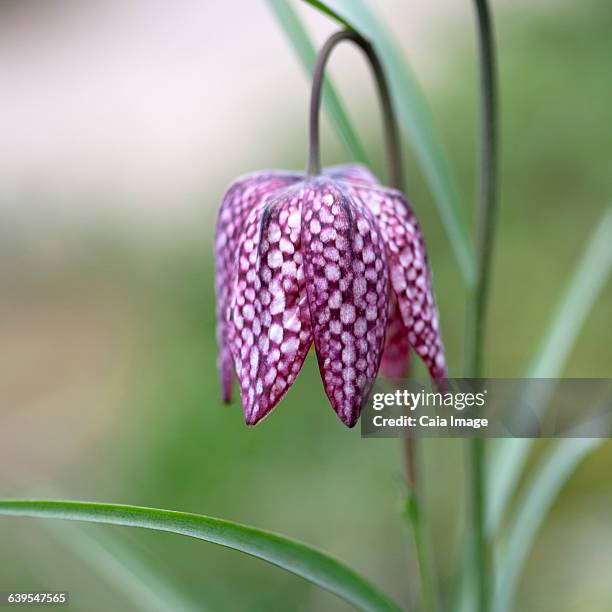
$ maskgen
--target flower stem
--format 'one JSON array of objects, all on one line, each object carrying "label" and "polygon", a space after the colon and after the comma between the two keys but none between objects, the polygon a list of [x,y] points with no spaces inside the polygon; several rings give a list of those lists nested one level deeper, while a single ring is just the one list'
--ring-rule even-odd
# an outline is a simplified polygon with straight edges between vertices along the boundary
[{"label": "flower stem", "polygon": [[486,481],[485,458],[485,440],[481,438],[471,438],[469,448],[471,475],[471,507],[473,559],[474,564],[478,607],[478,612],[487,612],[490,608],[490,594],[491,576],[489,544],[485,530],[485,520],[486,496],[485,485]]},{"label": "flower stem", "polygon": [[406,500],[406,513],[412,528],[421,581],[422,603],[424,612],[437,612],[439,608],[439,602],[436,587],[436,581],[432,556],[432,549],[427,514],[424,510],[421,483],[418,471],[418,457],[417,438],[403,438],[404,458],[407,482],[409,488]]},{"label": "flower stem", "polygon": [[[468,310],[466,370],[469,378],[481,378],[483,373],[482,363],[495,225],[497,216],[498,184],[498,121],[497,90],[493,28],[487,0],[474,0],[477,18],[480,72],[480,123],[481,131],[476,255],[477,275],[476,283]],[[478,598],[478,612],[487,612],[490,608],[490,593],[492,578],[489,543],[485,529],[486,509],[486,451],[484,439],[474,438],[469,441],[470,447],[469,451],[471,472],[471,522],[474,569]]]},{"label": "flower stem", "polygon": [[467,367],[469,374],[474,377],[480,377],[482,373],[482,357],[487,314],[487,301],[489,290],[494,234],[498,209],[498,122],[497,91],[493,28],[486,0],[474,0],[477,12],[480,65],[480,99],[481,104],[480,125],[481,129],[477,237],[476,252],[477,278],[471,307],[471,337],[467,343],[468,356]]},{"label": "flower stem", "polygon": [[398,125],[385,75],[380,61],[371,43],[355,32],[350,30],[342,30],[332,35],[325,43],[319,52],[313,74],[309,121],[309,145],[308,174],[313,176],[321,173],[319,127],[319,118],[324,77],[327,62],[334,48],[341,42],[346,40],[355,43],[364,53],[368,60],[376,80],[383,116],[388,155],[390,185],[403,191],[404,184]]}]

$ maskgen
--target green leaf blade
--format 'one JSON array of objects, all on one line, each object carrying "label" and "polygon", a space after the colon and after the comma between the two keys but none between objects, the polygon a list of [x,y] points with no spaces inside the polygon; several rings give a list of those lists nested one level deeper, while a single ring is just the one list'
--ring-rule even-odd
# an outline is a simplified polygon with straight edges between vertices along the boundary
[{"label": "green leaf blade", "polygon": [[136,527],[169,532],[195,538],[237,550],[276,565],[308,580],[337,595],[362,610],[398,612],[400,608],[372,585],[352,570],[329,555],[291,539],[269,532],[224,520],[197,514],[134,506],[85,502],[38,500],[0,500],[0,515],[42,518],[51,518]]},{"label": "green leaf blade", "polygon": [[[543,338],[534,358],[526,373],[526,378],[555,378],[561,375],[578,335],[612,271],[612,208],[607,208],[597,225],[577,266],[560,302],[555,315]],[[533,443],[532,439],[503,439],[498,441],[491,462],[489,489],[489,505],[488,527],[491,534],[498,528],[513,492],[517,484]]]},{"label": "green leaf blade", "polygon": [[348,29],[356,31],[356,28],[348,21],[338,13],[332,9],[328,2],[324,2],[319,0],[303,0],[314,8],[325,14],[335,20],[341,25]]},{"label": "green leaf blade", "polygon": [[560,492],[582,461],[602,444],[602,439],[569,438],[555,442],[529,483],[519,503],[519,510],[508,537],[506,546],[499,555],[496,591],[494,599],[494,612],[507,612],[512,609],[512,604],[521,573],[538,532],[555,500]]}]

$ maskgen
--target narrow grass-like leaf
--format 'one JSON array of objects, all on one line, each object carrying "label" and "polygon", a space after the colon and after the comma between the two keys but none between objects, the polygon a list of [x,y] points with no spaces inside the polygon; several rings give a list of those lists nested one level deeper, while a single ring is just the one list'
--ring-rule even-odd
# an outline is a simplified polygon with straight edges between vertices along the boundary
[{"label": "narrow grass-like leaf", "polygon": [[327,15],[333,19],[337,21],[346,28],[352,30],[356,30],[356,28],[343,17],[338,13],[333,10],[330,6],[328,2],[324,2],[319,0],[304,0],[309,4],[321,12]]},{"label": "narrow grass-like leaf", "polygon": [[[546,332],[533,360],[526,373],[526,378],[554,378],[560,376],[581,329],[612,271],[612,208],[608,208],[595,228],[584,253],[561,300],[556,313]],[[489,513],[487,522],[490,533],[496,532],[526,462],[533,443],[533,439],[499,439],[490,462],[489,483]],[[539,398],[541,409],[545,408],[546,398]]]},{"label": "narrow grass-like leaf", "polygon": [[274,533],[261,530],[224,520],[196,514],[135,506],[67,501],[33,500],[0,500],[0,515],[64,519],[144,528],[175,533],[203,540],[240,551],[278,566],[306,579],[337,595],[362,610],[377,611],[399,611],[399,607],[364,579],[339,561],[324,553],[299,542]]},{"label": "narrow grass-like leaf", "polygon": [[521,496],[518,513],[510,531],[505,547],[500,552],[497,567],[498,582],[494,599],[494,612],[507,612],[512,609],[512,603],[521,572],[533,544],[536,535],[554,501],[565,484],[585,457],[601,445],[602,439],[570,438],[556,441],[542,462]]},{"label": "narrow grass-like leaf", "polygon": [[466,287],[473,287],[475,279],[475,265],[468,230],[460,209],[458,192],[452,179],[448,162],[444,153],[440,138],[435,128],[432,114],[421,88],[389,31],[384,27],[368,4],[366,0],[328,0],[322,1],[304,0],[314,7],[339,21],[341,25],[350,27],[372,42],[382,57],[383,64],[389,77],[393,97],[400,121],[409,138],[412,146],[434,198],[439,214],[457,260]]},{"label": "narrow grass-like leaf", "polygon": [[[370,166],[365,150],[331,81],[326,77],[323,88],[323,102],[341,141],[348,153],[354,160]],[[306,71],[310,75],[314,66],[316,58],[316,51],[314,46],[299,18],[291,6],[289,0],[268,0],[268,4],[285,32],[289,40],[293,45]]]}]

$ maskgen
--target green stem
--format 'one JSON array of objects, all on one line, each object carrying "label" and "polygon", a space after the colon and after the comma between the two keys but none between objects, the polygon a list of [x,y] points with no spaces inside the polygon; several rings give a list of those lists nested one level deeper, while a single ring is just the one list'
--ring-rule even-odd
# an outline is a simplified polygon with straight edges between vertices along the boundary
[{"label": "green stem", "polygon": [[423,498],[418,471],[417,450],[416,445],[419,439],[413,438],[404,438],[404,444],[406,471],[409,488],[406,503],[406,513],[412,527],[421,581],[423,612],[437,612],[440,608],[437,594],[429,526],[427,520],[427,515],[423,507]]},{"label": "green stem", "polygon": [[[487,0],[474,0],[477,18],[480,72],[480,96],[481,100],[480,123],[481,131],[476,255],[477,279],[468,310],[466,368],[468,378],[479,378],[483,376],[482,358],[483,354],[494,237],[498,205],[498,123],[497,90],[493,28]],[[483,439],[473,438],[470,442],[472,540],[475,577],[477,585],[479,612],[487,612],[490,608],[490,589],[492,582],[489,544],[486,532],[486,486],[485,443]]]},{"label": "green stem", "polygon": [[482,376],[482,358],[487,315],[487,302],[489,290],[495,228],[498,209],[498,119],[496,73],[492,24],[486,0],[474,0],[477,10],[480,57],[480,90],[481,106],[480,125],[481,129],[480,156],[476,257],[477,277],[470,312],[470,336],[467,343],[467,370],[472,377]]},{"label": "green stem", "polygon": [[319,126],[319,114],[326,65],[332,52],[338,44],[345,40],[353,43],[361,49],[368,59],[376,81],[383,116],[388,155],[390,185],[403,191],[404,185],[399,130],[388,85],[382,65],[371,43],[352,30],[342,30],[332,35],[325,43],[319,52],[313,74],[311,94],[309,122],[309,150],[308,175],[317,175],[321,172]]},{"label": "green stem", "polygon": [[471,438],[469,447],[471,474],[471,484],[470,491],[471,495],[472,539],[473,552],[472,559],[474,564],[478,607],[478,612],[487,612],[490,608],[490,588],[492,583],[489,544],[485,528],[486,508],[485,440],[481,438]]}]

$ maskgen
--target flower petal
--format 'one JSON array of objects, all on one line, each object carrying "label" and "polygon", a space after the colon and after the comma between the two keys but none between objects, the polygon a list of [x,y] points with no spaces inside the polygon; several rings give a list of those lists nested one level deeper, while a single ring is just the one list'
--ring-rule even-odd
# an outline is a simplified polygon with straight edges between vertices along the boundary
[{"label": "flower petal", "polygon": [[353,183],[368,185],[378,185],[379,182],[375,175],[365,166],[361,164],[342,164],[325,168],[323,171],[324,175],[328,176],[333,179]]},{"label": "flower petal", "polygon": [[354,426],[377,374],[384,344],[388,297],[388,273],[383,240],[373,216],[361,202],[353,202],[343,193],[338,184],[328,179],[314,179],[306,183],[303,196],[301,233],[308,302],[317,357],[326,393],[339,418],[349,427]]},{"label": "flower petal", "polygon": [[[392,291],[389,300],[388,319],[385,343],[380,369],[387,378],[400,378],[406,375],[410,358],[410,348],[407,335],[408,331],[404,325],[395,295]],[[329,167],[325,169],[324,173],[339,181],[367,185],[379,186],[380,183],[373,173],[365,166],[360,164],[349,164]]]},{"label": "flower petal", "polygon": [[232,359],[229,344],[231,331],[227,323],[230,298],[230,288],[236,272],[236,255],[240,236],[249,213],[267,195],[300,179],[299,175],[281,171],[265,171],[250,174],[240,178],[232,184],[224,196],[217,218],[215,244],[217,315],[217,340],[219,348],[218,365],[223,401],[228,404],[231,400],[232,374]]},{"label": "flower petal", "polygon": [[439,318],[432,287],[431,276],[421,229],[412,209],[402,193],[396,190],[383,188],[354,186],[350,188],[350,193],[356,197],[360,197],[376,217],[387,246],[391,286],[396,295],[403,322],[407,330],[409,343],[427,366],[431,377],[438,382],[447,377],[444,355],[444,351],[439,328]]},{"label": "flower petal", "polygon": [[231,346],[239,382],[246,423],[253,426],[270,412],[279,402],[297,377],[312,342],[309,313],[306,295],[300,240],[300,188],[296,187],[267,198],[251,212],[245,225],[238,249],[238,268],[231,306],[231,325],[233,329]]},{"label": "flower petal", "polygon": [[404,324],[402,318],[395,293],[391,290],[389,300],[388,319],[387,324],[384,351],[382,357],[380,369],[384,376],[391,379],[397,379],[406,376],[410,359],[410,347],[408,339],[408,330]]}]

